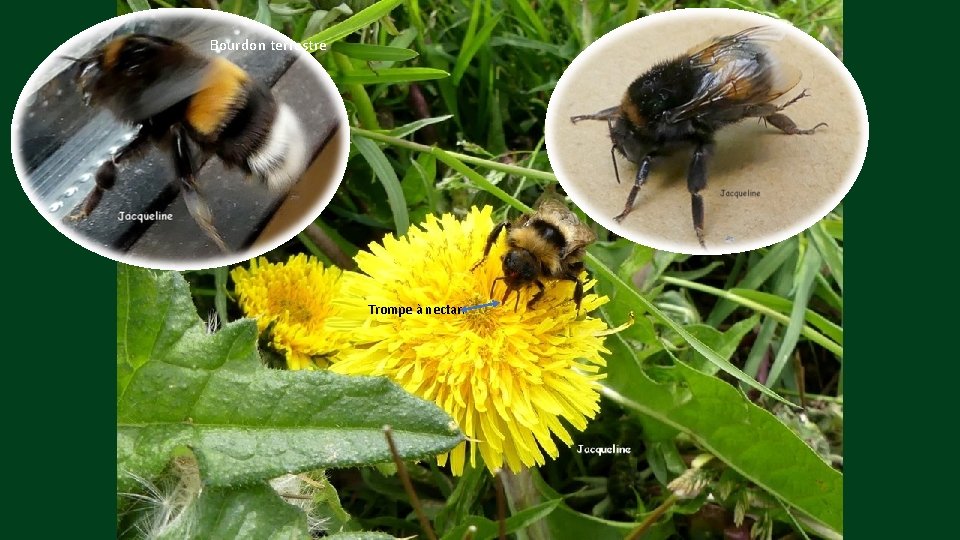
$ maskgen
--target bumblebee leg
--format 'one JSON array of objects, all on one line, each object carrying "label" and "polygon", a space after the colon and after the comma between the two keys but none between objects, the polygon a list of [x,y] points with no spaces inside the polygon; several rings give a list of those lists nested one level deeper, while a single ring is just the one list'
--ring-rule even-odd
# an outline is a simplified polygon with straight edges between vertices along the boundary
[{"label": "bumblebee leg", "polygon": [[707,161],[711,149],[711,145],[707,143],[701,143],[695,148],[688,173],[688,189],[691,194],[692,214],[694,227],[699,243],[702,247],[706,248],[704,240],[703,230],[704,220],[704,206],[702,197],[699,192],[707,185]]},{"label": "bumblebee leg", "polygon": [[180,183],[181,189],[188,211],[202,230],[218,247],[222,252],[228,252],[229,250],[213,224],[213,216],[212,212],[199,191],[195,179],[195,170],[187,140],[187,136],[182,126],[174,126],[173,138],[175,167]]},{"label": "bumblebee leg", "polygon": [[616,179],[619,185],[621,182],[616,157],[615,150],[616,152],[616,146],[612,144],[610,152]]},{"label": "bumblebee leg", "polygon": [[803,89],[801,93],[796,96],[777,108],[776,111],[780,111],[784,109],[803,98],[809,96],[808,89]]},{"label": "bumblebee leg", "polygon": [[[493,299],[493,292],[495,288],[498,281],[502,281],[505,279],[502,277],[497,277],[499,278],[495,278],[492,284],[489,295],[491,299],[492,297]],[[506,297],[504,297],[504,302],[506,299]],[[509,289],[508,287],[508,291],[509,293]]]},{"label": "bumblebee leg", "polygon": [[496,225],[490,233],[487,238],[483,256],[480,260],[471,267],[471,271],[479,267],[486,259],[492,246],[496,241],[501,231],[506,228],[509,233],[510,223],[505,221]]},{"label": "bumblebee leg", "polygon": [[634,184],[629,193],[623,212],[614,218],[619,224],[631,211],[638,193],[642,185],[646,182],[652,163],[652,155],[648,153],[641,161],[638,166]]},{"label": "bumblebee leg", "polygon": [[[616,156],[616,151],[617,147],[616,143],[611,145],[610,152],[616,179],[618,184],[621,183]],[[612,118],[608,118],[608,128],[610,135],[612,141],[616,141],[617,137],[615,133],[615,125]]]},{"label": "bumblebee leg", "polygon": [[93,189],[84,200],[79,211],[69,216],[70,220],[75,221],[82,220],[91,214],[99,204],[105,191],[112,189],[116,182],[118,164],[141,148],[149,139],[147,131],[142,125],[136,125],[136,132],[132,138],[118,149],[111,157],[100,165],[95,174],[95,185]]},{"label": "bumblebee leg", "polygon": [[828,126],[824,121],[809,129],[799,129],[795,123],[788,116],[779,113],[794,103],[803,98],[809,96],[805,88],[802,92],[782,105],[778,106],[771,104],[760,104],[747,107],[744,112],[744,116],[755,117],[759,117],[764,121],[769,123],[784,133],[789,135],[806,134],[804,135],[812,134],[820,127]]},{"label": "bumblebee leg", "polygon": [[790,135],[806,135],[813,134],[817,128],[828,126],[823,122],[822,122],[809,129],[799,129],[793,120],[784,114],[776,113],[768,116],[764,116],[763,119],[784,133]]},{"label": "bumblebee leg", "polygon": [[569,265],[569,271],[565,279],[575,282],[574,296],[573,296],[576,306],[577,314],[578,316],[584,292],[584,288],[583,283],[579,277],[583,270],[583,262],[577,262]]},{"label": "bumblebee leg", "polygon": [[[534,280],[534,284],[539,288],[538,292],[528,301],[527,306],[528,309],[531,308],[541,299],[545,292],[545,287],[543,283],[538,280]],[[519,293],[518,298],[519,300]]]},{"label": "bumblebee leg", "polygon": [[581,281],[579,276],[582,272],[584,267],[582,261],[569,264],[567,273],[563,275],[562,279],[574,282],[575,286],[573,297],[576,305],[577,314],[578,316],[584,292],[583,282]]},{"label": "bumblebee leg", "polygon": [[508,285],[507,289],[502,300],[502,304],[506,303],[511,293],[516,293],[515,312],[518,310],[520,296],[519,293],[519,289],[513,288]]}]

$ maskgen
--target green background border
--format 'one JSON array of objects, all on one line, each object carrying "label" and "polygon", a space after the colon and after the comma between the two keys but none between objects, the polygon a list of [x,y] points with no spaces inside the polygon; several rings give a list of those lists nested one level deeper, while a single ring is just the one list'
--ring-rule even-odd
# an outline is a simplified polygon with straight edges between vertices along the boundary
[{"label": "green background border", "polygon": [[[22,190],[10,160],[4,159],[2,190],[4,247],[2,291],[6,344],[3,374],[5,463],[2,467],[5,491],[21,506],[4,512],[8,522],[4,536],[15,538],[72,537],[111,538],[115,536],[116,404],[116,264],[86,251],[59,233],[36,211]],[[0,14],[3,24],[0,53],[5,66],[2,89],[5,118],[12,121],[13,108],[30,75],[45,58],[70,37],[116,14],[116,4],[103,0],[70,2],[18,2],[5,4]],[[10,148],[8,127],[3,127],[3,150]]]},{"label": "green background border", "polygon": [[[946,475],[956,470],[949,445],[936,444],[953,429],[955,383],[956,353],[941,336],[952,337],[957,316],[948,296],[956,297],[947,262],[937,267],[916,265],[941,260],[940,251],[956,249],[955,204],[941,188],[955,183],[953,133],[939,137],[915,124],[922,121],[950,126],[940,108],[955,111],[952,85],[923,80],[924,64],[933,76],[954,71],[954,44],[946,43],[958,18],[924,3],[886,8],[864,0],[845,4],[845,61],[860,86],[868,107],[871,133],[866,166],[845,202],[846,338],[845,390],[849,420],[845,441],[845,529],[847,538],[920,538],[952,523],[954,496],[937,497],[920,483],[954,490]],[[4,402],[7,454],[5,488],[23,506],[7,514],[11,521],[48,534],[110,537],[115,534],[115,264],[83,250],[51,228],[26,199],[8,161],[3,191],[6,244],[3,285],[7,343]],[[2,90],[8,118],[24,83],[39,63],[67,38],[115,14],[116,4],[107,0],[13,3],[4,7],[3,55],[7,68]],[[912,403],[924,406],[915,415],[909,409]]]}]

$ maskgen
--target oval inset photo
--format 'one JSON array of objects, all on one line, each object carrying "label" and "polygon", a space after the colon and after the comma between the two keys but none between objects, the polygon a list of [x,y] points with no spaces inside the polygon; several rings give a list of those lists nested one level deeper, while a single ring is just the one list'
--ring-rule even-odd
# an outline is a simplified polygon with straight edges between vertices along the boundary
[{"label": "oval inset photo", "polygon": [[866,154],[868,129],[865,105],[857,85],[836,55],[815,39],[784,22],[744,11],[721,9],[684,9],[645,17],[605,35],[580,54],[562,75],[550,100],[546,119],[546,143],[550,163],[569,197],[594,220],[615,233],[637,243],[672,252],[694,254],[725,254],[757,249],[789,238],[816,223],[838,205],[859,174]]},{"label": "oval inset photo", "polygon": [[80,33],[49,56],[30,78],[15,108],[12,132],[14,162],[25,191],[43,216],[68,237],[92,251],[118,261],[151,268],[185,270],[224,266],[255,257],[288,241],[317,217],[333,196],[343,176],[350,144],[345,107],[335,85],[317,60],[306,51],[318,44],[296,43],[272,28],[235,15],[203,9],[148,10],[112,19]]}]

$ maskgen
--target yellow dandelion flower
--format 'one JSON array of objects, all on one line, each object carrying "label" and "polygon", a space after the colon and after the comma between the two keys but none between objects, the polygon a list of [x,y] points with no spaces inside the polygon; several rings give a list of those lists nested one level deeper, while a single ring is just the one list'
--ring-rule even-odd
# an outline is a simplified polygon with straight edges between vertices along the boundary
[{"label": "yellow dandelion flower", "polygon": [[246,315],[256,320],[261,333],[268,329],[272,348],[284,354],[288,368],[292,370],[322,368],[328,365],[327,359],[346,346],[348,334],[330,323],[339,310],[332,304],[339,285],[340,269],[326,268],[316,259],[300,254],[290,258],[286,263],[270,263],[264,258],[250,261],[250,270],[239,267],[231,272],[240,305]]},{"label": "yellow dandelion flower", "polygon": [[[571,281],[547,281],[545,294],[531,310],[525,306],[535,290],[522,290],[518,309],[512,301],[496,308],[478,309],[458,314],[455,308],[487,303],[494,280],[502,275],[500,257],[507,251],[504,234],[493,248],[485,264],[474,270],[470,268],[481,259],[486,239],[493,227],[492,208],[473,209],[463,222],[446,213],[438,219],[430,214],[420,228],[413,226],[404,238],[385,237],[382,244],[369,244],[370,252],[360,252],[355,259],[364,274],[346,272],[341,281],[343,316],[359,322],[351,335],[356,345],[338,356],[330,370],[346,374],[385,375],[415,395],[436,403],[454,418],[469,440],[438,459],[442,466],[449,457],[453,473],[461,475],[468,451],[471,465],[476,465],[477,451],[491,472],[505,465],[514,471],[546,462],[544,453],[555,458],[559,452],[553,435],[569,446],[574,442],[564,424],[582,431],[599,410],[597,382],[605,350],[600,334],[608,328],[602,320],[577,316]],[[586,293],[582,302],[581,315],[606,303],[608,298]],[[401,315],[378,313],[380,307],[412,308],[414,312]],[[493,296],[501,300],[506,287],[498,282]],[[584,286],[588,291],[596,282],[590,281]]]}]

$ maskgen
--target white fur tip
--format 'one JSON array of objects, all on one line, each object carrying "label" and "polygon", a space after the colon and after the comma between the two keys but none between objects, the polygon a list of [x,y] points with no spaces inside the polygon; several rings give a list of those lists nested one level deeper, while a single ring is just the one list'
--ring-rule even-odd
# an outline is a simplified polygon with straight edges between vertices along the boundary
[{"label": "white fur tip", "polygon": [[277,114],[271,126],[268,138],[260,150],[248,158],[248,164],[253,173],[265,180],[269,189],[273,192],[286,192],[299,180],[307,166],[307,149],[301,124],[287,104],[280,103]]}]

